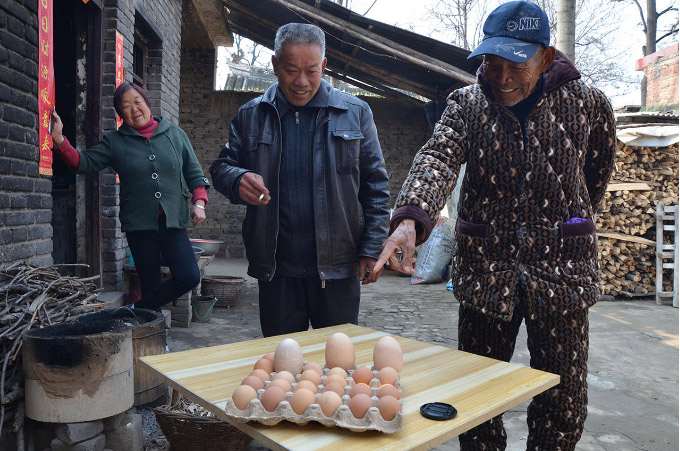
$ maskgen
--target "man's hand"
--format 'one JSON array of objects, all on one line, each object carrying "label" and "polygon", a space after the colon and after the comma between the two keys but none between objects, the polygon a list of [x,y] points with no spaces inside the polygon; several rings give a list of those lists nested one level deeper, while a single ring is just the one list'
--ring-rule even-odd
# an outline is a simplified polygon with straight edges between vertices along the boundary
[{"label": "man's hand", "polygon": [[[414,256],[415,252],[415,242],[416,236],[415,221],[411,219],[404,219],[383,245],[383,250],[378,260],[374,266],[372,272],[379,273],[383,268],[384,264],[388,262],[391,269],[412,275],[415,271],[413,265],[416,260]],[[400,258],[399,251],[401,254],[401,260]]]},{"label": "man's hand", "polygon": [[252,172],[249,172],[244,174],[239,183],[238,194],[241,200],[251,205],[266,205],[272,199],[269,195],[269,190],[265,187],[263,179],[260,175]]},{"label": "man's hand", "polygon": [[382,266],[376,269],[376,260],[372,258],[364,257],[360,259],[360,265],[359,274],[362,285],[369,284],[377,281],[380,276],[382,272]]}]

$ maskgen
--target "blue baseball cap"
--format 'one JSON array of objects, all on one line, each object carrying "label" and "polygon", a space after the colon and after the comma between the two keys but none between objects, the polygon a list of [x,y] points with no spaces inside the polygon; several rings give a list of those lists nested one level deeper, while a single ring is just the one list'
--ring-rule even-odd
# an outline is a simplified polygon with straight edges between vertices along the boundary
[{"label": "blue baseball cap", "polygon": [[519,63],[527,61],[532,58],[540,46],[548,47],[550,42],[550,25],[546,14],[538,5],[525,1],[512,1],[503,4],[490,13],[483,26],[484,37],[480,45],[469,55],[468,59],[487,54],[499,56],[510,61]]}]

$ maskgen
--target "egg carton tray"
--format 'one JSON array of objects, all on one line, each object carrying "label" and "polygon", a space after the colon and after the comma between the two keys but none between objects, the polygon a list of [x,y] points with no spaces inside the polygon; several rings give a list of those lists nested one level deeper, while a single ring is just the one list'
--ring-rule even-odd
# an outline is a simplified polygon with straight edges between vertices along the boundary
[{"label": "egg carton tray", "polygon": [[[354,370],[350,370],[344,387],[345,393],[342,397],[342,403],[333,415],[329,417],[324,414],[319,404],[315,402],[309,405],[303,414],[298,414],[291,408],[290,401],[292,391],[286,392],[286,400],[280,402],[274,411],[267,411],[263,406],[260,400],[270,381],[265,381],[265,388],[257,391],[257,398],[251,400],[244,410],[239,409],[234,403],[232,398],[228,398],[225,409],[227,415],[235,421],[244,423],[250,421],[254,421],[271,426],[285,420],[301,425],[305,425],[311,421],[316,421],[328,427],[341,427],[356,432],[374,430],[386,433],[393,433],[400,429],[403,419],[403,412],[398,412],[392,420],[385,420],[381,415],[376,405],[378,399],[376,394],[381,382],[375,377],[378,372],[374,369],[374,377],[369,384],[373,395],[371,399],[373,403],[363,418],[355,418],[348,406],[350,398],[349,393],[354,380],[350,377]],[[322,384],[317,386],[316,401],[323,392],[326,375],[322,376]],[[398,379],[394,385],[401,395],[400,381]],[[291,384],[293,391],[300,376],[298,373],[295,382]],[[398,403],[403,406],[401,398]],[[271,373],[272,379],[276,373]],[[324,373],[328,369],[324,368]]]}]

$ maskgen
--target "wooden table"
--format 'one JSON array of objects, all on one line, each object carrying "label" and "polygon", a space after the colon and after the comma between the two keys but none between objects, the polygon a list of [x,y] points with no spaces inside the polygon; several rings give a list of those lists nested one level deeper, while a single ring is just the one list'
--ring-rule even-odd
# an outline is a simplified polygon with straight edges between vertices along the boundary
[{"label": "wooden table", "polygon": [[[404,418],[401,429],[395,433],[389,434],[373,431],[355,432],[335,427],[329,428],[313,421],[302,427],[285,420],[272,427],[255,422],[241,423],[229,421],[264,445],[277,450],[412,450],[426,450],[445,442],[559,383],[559,376],[515,364],[503,362],[439,346],[395,336],[404,351],[404,367],[400,375]],[[373,346],[379,338],[389,334],[358,326],[346,324],[328,328],[161,355],[139,358],[147,367],[161,375],[168,384],[188,398],[214,413],[219,418],[230,421],[223,409],[233,391],[250,372],[255,362],[266,353],[274,352],[277,344],[285,337],[294,338],[301,345],[304,361],[315,361],[323,367],[325,344],[330,335],[340,331],[351,337],[355,347],[357,365],[371,365]],[[434,421],[421,417],[419,409],[422,404],[436,401],[445,402],[455,406],[459,414],[452,421]]]}]

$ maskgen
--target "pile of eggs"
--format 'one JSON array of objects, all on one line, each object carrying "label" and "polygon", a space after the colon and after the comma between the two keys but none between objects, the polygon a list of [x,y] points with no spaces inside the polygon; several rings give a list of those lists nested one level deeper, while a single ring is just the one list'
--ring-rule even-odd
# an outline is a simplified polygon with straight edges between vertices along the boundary
[{"label": "pile of eggs", "polygon": [[[256,362],[251,373],[243,379],[241,385],[235,389],[228,406],[228,412],[244,419],[258,419],[251,415],[259,400],[262,408],[258,410],[263,418],[278,416],[289,419],[282,413],[291,409],[296,417],[318,420],[325,424],[340,416],[339,411],[347,411],[341,406],[346,406],[351,414],[350,423],[362,420],[363,425],[374,422],[369,419],[379,415],[381,423],[392,422],[401,410],[401,392],[399,382],[399,373],[403,367],[403,352],[397,340],[390,336],[382,337],[374,346],[373,367],[356,366],[354,344],[345,333],[335,333],[328,338],[325,349],[326,366],[322,368],[317,362],[304,362],[300,346],[295,340],[288,338],[281,341],[273,353],[265,355]],[[332,424],[343,426],[342,422],[336,421]],[[370,407],[376,408],[368,415]]]}]

